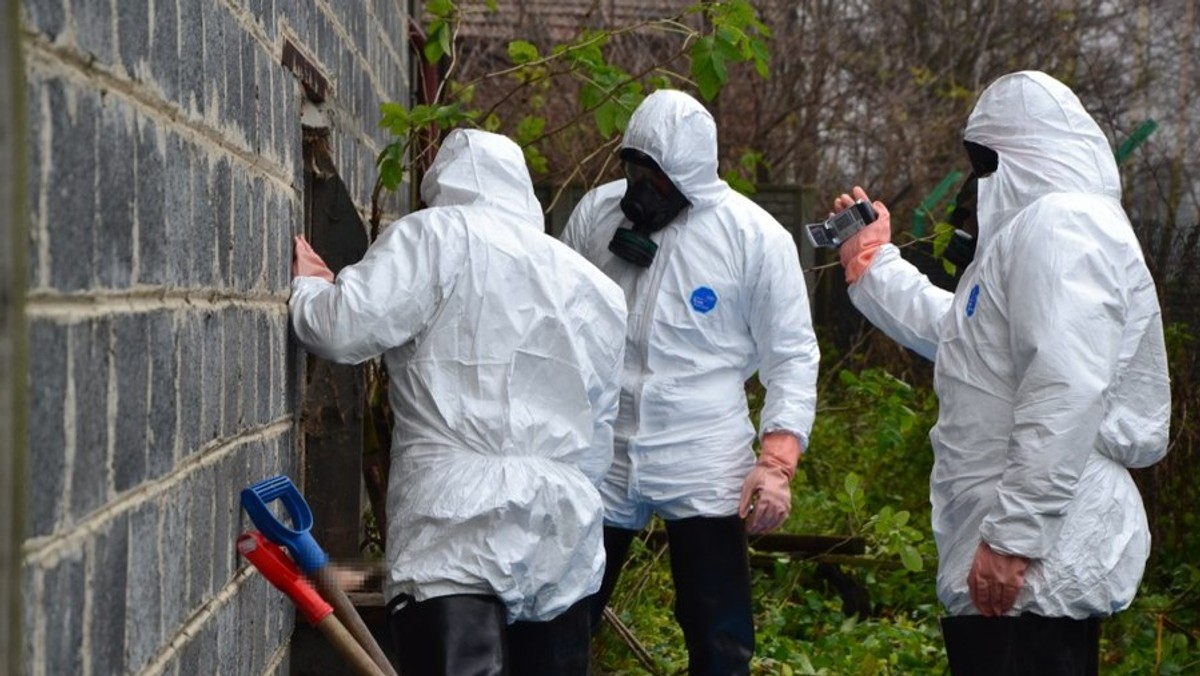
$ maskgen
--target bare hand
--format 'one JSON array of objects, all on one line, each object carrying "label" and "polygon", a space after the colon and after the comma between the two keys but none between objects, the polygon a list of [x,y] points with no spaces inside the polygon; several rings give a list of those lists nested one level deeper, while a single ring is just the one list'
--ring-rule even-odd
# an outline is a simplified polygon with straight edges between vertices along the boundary
[{"label": "bare hand", "polygon": [[968,586],[971,599],[983,616],[1002,616],[1013,607],[1020,590],[1023,586],[1025,573],[1030,561],[1024,557],[1007,555],[995,552],[987,543],[980,541],[968,578]]},{"label": "bare hand", "polygon": [[292,269],[293,277],[317,277],[332,284],[335,277],[323,260],[311,247],[303,235],[295,235],[294,240],[294,255]]}]

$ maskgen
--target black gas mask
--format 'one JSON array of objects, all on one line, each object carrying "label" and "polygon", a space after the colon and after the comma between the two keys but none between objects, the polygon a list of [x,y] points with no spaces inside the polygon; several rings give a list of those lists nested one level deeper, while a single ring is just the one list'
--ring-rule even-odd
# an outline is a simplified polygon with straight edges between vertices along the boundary
[{"label": "black gas mask", "polygon": [[964,182],[955,198],[955,206],[948,221],[955,229],[943,253],[944,258],[961,270],[971,263],[976,253],[978,225],[976,214],[978,195],[978,180],[992,175],[998,168],[998,153],[991,148],[975,142],[964,140],[963,144],[973,171]]},{"label": "black gas mask", "polygon": [[689,203],[652,158],[641,152],[627,148],[620,151],[627,182],[626,191],[620,202],[621,210],[633,227],[620,227],[616,230],[608,248],[614,255],[641,267],[650,267],[658,247],[648,236],[667,226]]},{"label": "black gas mask", "polygon": [[976,178],[986,178],[995,172],[998,168],[998,155],[996,151],[984,145],[964,140],[963,143],[970,161],[973,173]]},{"label": "black gas mask", "polygon": [[977,199],[977,177],[973,172],[963,183],[954,200],[955,206],[949,217],[949,223],[955,228],[942,254],[945,259],[961,270],[971,263],[975,255],[977,240],[973,233],[978,233],[978,224],[976,219]]}]

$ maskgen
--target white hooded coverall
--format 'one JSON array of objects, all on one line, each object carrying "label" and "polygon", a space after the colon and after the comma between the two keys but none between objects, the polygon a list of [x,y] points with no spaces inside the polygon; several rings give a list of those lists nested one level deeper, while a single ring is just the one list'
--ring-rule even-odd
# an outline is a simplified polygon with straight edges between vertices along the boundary
[{"label": "white hooded coverall", "polygon": [[489,594],[506,603],[508,621],[548,621],[600,587],[604,562],[601,499],[596,487],[609,466],[625,330],[625,306],[620,289],[575,252],[547,235],[520,148],[501,135],[460,130],[450,133],[420,188],[428,206],[389,225],[360,262],[341,271],[332,285],[311,276],[294,279],[291,312],[296,335],[314,354],[341,363],[357,363],[383,353],[390,380],[389,397],[395,416],[388,494],[387,599],[404,592],[419,601],[452,594]]},{"label": "white hooded coverall", "polygon": [[1170,394],[1159,304],[1141,249],[1120,202],[1120,184],[1114,156],[1104,135],[1069,88],[1040,72],[1020,72],[1000,78],[983,93],[967,123],[964,138],[997,151],[999,170],[978,181],[979,238],[976,259],[965,271],[954,295],[936,288],[889,244],[882,247],[849,292],[854,305],[889,336],[934,361],[940,416],[930,435],[935,458],[931,481],[933,528],[939,552],[938,595],[951,615],[978,614],[968,594],[967,577],[981,537],[994,551],[1032,559],[1012,613],[1030,612],[1045,616],[1080,618],[1113,614],[1131,604],[1149,552],[1149,531],[1140,495],[1126,467],[1147,467],[1165,455],[1170,413]]},{"label": "white hooded coverall", "polygon": [[627,185],[623,178],[591,190],[574,210],[562,238],[621,285],[630,313],[613,467],[602,487],[608,525],[635,531],[645,526],[652,512],[669,519],[730,516],[737,512],[743,482],[756,459],[751,446],[755,437],[743,385],[756,369],[766,389],[760,432],[785,431],[796,435],[805,448],[813,421],[819,353],[812,327],[805,284],[793,238],[771,215],[718,178],[716,126],[710,114],[694,99],[677,91],[661,90],[646,98],[635,112],[624,135],[623,147],[641,151],[654,160],[691,204],[663,229],[650,236],[660,247],[650,267],[642,268],[616,257],[607,248],[618,226],[630,227],[619,205]]}]

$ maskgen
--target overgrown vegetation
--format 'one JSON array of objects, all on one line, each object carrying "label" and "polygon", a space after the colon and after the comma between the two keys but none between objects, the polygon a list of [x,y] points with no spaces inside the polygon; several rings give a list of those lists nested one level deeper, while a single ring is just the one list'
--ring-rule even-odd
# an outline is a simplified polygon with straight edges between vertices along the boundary
[{"label": "overgrown vegetation", "polygon": [[[822,396],[810,445],[793,482],[793,513],[782,530],[791,533],[864,536],[869,546],[864,557],[829,557],[870,596],[871,612],[865,619],[844,610],[837,583],[821,572],[821,560],[795,561],[780,557],[752,572],[756,608],[757,651],[753,666],[755,674],[893,675],[949,673],[937,618],[943,612],[935,596],[936,552],[931,534],[927,484],[933,456],[926,433],[936,420],[936,399],[927,388],[911,386],[880,368],[853,363],[822,375]],[[1200,571],[1193,559],[1166,570],[1150,568],[1134,606],[1104,624],[1101,672],[1107,675],[1184,674],[1200,669]],[[633,637],[627,641],[610,624],[603,629],[593,649],[597,672],[605,674],[686,673],[686,650],[670,610],[673,600],[666,553],[639,541],[635,546],[610,606]],[[824,358],[827,365],[840,363],[835,354]],[[631,640],[645,648],[641,660]]]}]

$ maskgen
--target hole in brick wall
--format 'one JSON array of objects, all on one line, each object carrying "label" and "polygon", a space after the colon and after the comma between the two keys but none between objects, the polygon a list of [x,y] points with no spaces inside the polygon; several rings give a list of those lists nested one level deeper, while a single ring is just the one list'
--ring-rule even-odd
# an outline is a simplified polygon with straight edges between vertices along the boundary
[{"label": "hole in brick wall", "polygon": [[[305,438],[304,491],[314,515],[313,532],[319,542],[334,560],[358,560],[360,551],[363,438],[365,386],[364,366],[339,365],[309,355],[306,365],[306,379],[303,404],[303,433]],[[328,126],[304,126],[302,132],[304,230],[313,247],[335,274],[344,267],[361,259],[367,248],[366,231],[355,204],[338,172],[333,159],[333,130]]]}]

